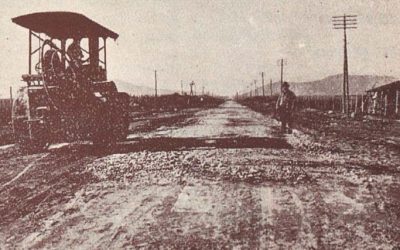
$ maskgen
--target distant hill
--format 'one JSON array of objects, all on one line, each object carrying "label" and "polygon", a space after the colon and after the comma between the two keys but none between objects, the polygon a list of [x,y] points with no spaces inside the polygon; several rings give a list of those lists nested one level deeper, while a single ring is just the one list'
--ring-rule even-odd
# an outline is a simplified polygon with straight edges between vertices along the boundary
[{"label": "distant hill", "polygon": [[[154,88],[150,87],[142,86],[133,84],[129,82],[121,80],[114,80],[117,86],[119,92],[125,92],[131,95],[141,96],[142,95],[154,95]],[[158,89],[158,95],[163,95],[172,94],[178,91],[176,91],[164,89]]]},{"label": "distant hill", "polygon": [[[290,88],[297,96],[304,95],[342,95],[343,74],[339,74],[337,75],[329,76],[320,80],[313,81],[307,82],[290,82]],[[363,94],[368,89],[386,84],[397,80],[397,78],[386,76],[364,75],[349,75],[349,88],[350,94]],[[276,82],[272,84],[272,90],[273,94],[278,94],[280,91],[280,82]],[[268,83],[265,87],[265,93],[269,95],[270,93],[270,86]],[[258,88],[258,94],[260,95],[262,92],[262,88]]]}]

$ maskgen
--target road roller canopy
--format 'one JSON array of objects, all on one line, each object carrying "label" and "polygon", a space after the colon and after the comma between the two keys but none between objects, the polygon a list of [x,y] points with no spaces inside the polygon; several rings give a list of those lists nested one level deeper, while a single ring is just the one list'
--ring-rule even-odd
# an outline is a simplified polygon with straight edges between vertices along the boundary
[{"label": "road roller canopy", "polygon": [[114,40],[118,38],[118,34],[97,23],[81,14],[70,12],[40,12],[19,16],[11,19],[13,22],[34,32],[39,33],[43,33],[50,37],[58,39],[65,39],[72,38],[77,36],[82,37],[92,37],[113,38]]},{"label": "road roller canopy", "polygon": [[[50,40],[52,44],[56,46],[61,53],[62,65],[65,65],[67,49],[75,38],[83,39],[84,46],[80,45],[80,49],[88,56],[86,60],[92,68],[102,66],[102,71],[100,75],[103,75],[102,79],[106,79],[107,62],[106,59],[106,42],[107,38],[117,39],[119,35],[81,14],[70,12],[39,12],[11,18],[13,22],[29,30],[29,57],[28,74],[32,74],[33,65],[37,73],[41,73],[41,67],[43,47],[46,40]],[[32,62],[37,55],[39,55],[37,62]]]}]

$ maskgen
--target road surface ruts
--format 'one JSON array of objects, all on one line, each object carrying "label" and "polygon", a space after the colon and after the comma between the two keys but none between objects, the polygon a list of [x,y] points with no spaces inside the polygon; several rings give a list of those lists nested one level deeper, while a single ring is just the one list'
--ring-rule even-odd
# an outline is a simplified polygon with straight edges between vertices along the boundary
[{"label": "road surface ruts", "polygon": [[[320,145],[314,146],[322,149],[318,152],[308,150],[314,144],[313,139],[297,130],[293,135],[284,136],[277,133],[278,123],[230,100],[219,107],[198,112],[185,127],[164,127],[143,135],[144,143],[157,142],[156,149],[130,150],[130,145],[119,145],[128,149],[102,155],[87,155],[65,162],[75,166],[73,173],[83,175],[92,181],[70,181],[74,191],[61,202],[57,202],[56,196],[41,200],[40,204],[6,224],[0,230],[0,241],[5,248],[100,249],[136,248],[154,249],[158,248],[171,249],[184,248],[207,249],[213,248],[266,249],[385,248],[399,246],[400,219],[397,210],[400,199],[395,190],[399,190],[399,174],[393,173],[372,175],[366,170],[349,162],[339,154],[331,154]],[[23,183],[33,183],[23,176],[14,182],[18,188],[29,188]],[[45,157],[35,169],[42,171],[50,170]],[[53,181],[74,178],[70,172],[60,176],[53,174]],[[12,192],[8,188],[4,193],[12,198]],[[200,140],[197,145],[189,140]],[[39,211],[40,216],[34,217],[35,211]]]}]

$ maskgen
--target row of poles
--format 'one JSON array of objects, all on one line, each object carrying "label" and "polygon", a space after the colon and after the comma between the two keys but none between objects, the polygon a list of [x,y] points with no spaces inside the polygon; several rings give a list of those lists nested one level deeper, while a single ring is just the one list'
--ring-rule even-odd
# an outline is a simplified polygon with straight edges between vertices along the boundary
[{"label": "row of poles", "polygon": [[[278,65],[280,68],[280,83],[282,89],[283,79],[284,66],[287,65],[287,60],[282,58],[278,60]],[[253,95],[253,86],[254,88],[254,96],[258,96],[259,96],[258,91],[257,84],[257,80],[253,80],[255,81],[251,82],[249,86],[248,85],[249,90],[248,92],[250,97],[252,97]],[[261,87],[262,92],[262,96],[265,97],[266,95],[265,83],[264,79],[265,77],[265,73],[263,72],[261,72],[261,77],[262,89]],[[273,94],[273,90],[272,83],[273,85],[272,79],[270,79],[269,94],[271,97]],[[239,93],[238,92],[237,95],[237,99],[239,95]]]},{"label": "row of poles", "polygon": [[[194,81],[192,81],[189,83],[190,91],[189,95],[192,96],[196,95],[196,85]],[[154,76],[155,92],[154,96],[157,97],[158,95],[158,87],[157,74],[157,70],[154,70]],[[181,95],[184,95],[183,85],[183,81],[181,79]],[[205,88],[206,87],[202,86],[202,95],[205,95]]]},{"label": "row of poles", "polygon": [[[343,30],[344,40],[344,52],[343,75],[343,84],[342,89],[343,87],[342,100],[342,112],[350,115],[350,105],[349,82],[348,58],[347,47],[347,30],[352,29],[357,29],[357,15],[349,15],[345,14],[342,16],[332,16],[333,29]],[[280,82],[282,87],[283,79],[283,68],[287,63],[285,59],[280,59],[278,62],[281,71],[280,74]],[[265,97],[264,78],[264,72],[261,73],[262,79],[262,87],[263,97]],[[254,80],[254,92],[257,96],[257,91],[256,80]],[[250,91],[250,97],[252,97],[252,88],[253,82],[249,85]],[[272,80],[270,80],[270,95],[272,95]],[[238,98],[238,92],[237,95]]]}]

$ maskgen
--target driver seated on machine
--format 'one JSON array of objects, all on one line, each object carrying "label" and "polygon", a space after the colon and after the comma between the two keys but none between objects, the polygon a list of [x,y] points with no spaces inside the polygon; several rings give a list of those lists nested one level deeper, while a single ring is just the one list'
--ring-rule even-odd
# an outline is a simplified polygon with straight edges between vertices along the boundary
[{"label": "driver seated on machine", "polygon": [[88,65],[86,65],[82,64],[88,60],[83,60],[83,53],[80,44],[82,38],[75,36],[77,37],[73,37],[73,42],[68,46],[67,51],[66,51],[70,59],[70,64],[68,69],[67,70],[70,74],[74,74],[76,78],[77,87],[80,89],[87,90],[88,76],[89,78],[88,71]]},{"label": "driver seated on machine", "polygon": [[79,70],[81,67],[83,63],[83,53],[81,48],[80,45],[81,38],[79,37],[74,37],[73,40],[73,42],[69,45],[67,49],[67,53],[71,60],[72,65],[69,65],[75,69]]}]

